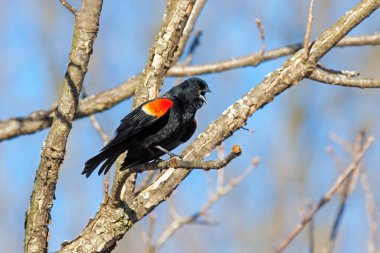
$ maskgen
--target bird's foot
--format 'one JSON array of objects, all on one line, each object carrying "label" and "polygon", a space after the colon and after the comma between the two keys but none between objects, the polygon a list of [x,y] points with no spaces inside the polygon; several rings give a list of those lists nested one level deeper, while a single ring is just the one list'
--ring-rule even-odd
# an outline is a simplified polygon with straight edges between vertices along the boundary
[{"label": "bird's foot", "polygon": [[153,160],[153,163],[158,163],[164,161],[164,160],[160,158],[157,158]]},{"label": "bird's foot", "polygon": [[181,155],[176,155],[175,157],[181,160],[183,160],[183,156]]},{"label": "bird's foot", "polygon": [[164,148],[163,148],[160,146],[156,145],[155,148],[159,149],[161,151],[170,156],[170,158],[176,157],[180,157],[179,156],[169,151]]}]

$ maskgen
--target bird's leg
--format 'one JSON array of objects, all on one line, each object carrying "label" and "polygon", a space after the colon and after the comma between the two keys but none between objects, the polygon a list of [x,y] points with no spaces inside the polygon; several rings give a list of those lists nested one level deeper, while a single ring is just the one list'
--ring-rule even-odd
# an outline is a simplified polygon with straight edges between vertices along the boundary
[{"label": "bird's leg", "polygon": [[[151,162],[156,162],[154,163],[159,162],[163,161],[164,160],[158,157],[156,158]],[[155,154],[150,148],[146,148],[146,149],[151,155],[155,155]]]},{"label": "bird's leg", "polygon": [[164,161],[164,160],[160,158],[156,158],[152,161],[155,163],[158,163]]},{"label": "bird's leg", "polygon": [[180,156],[176,155],[173,153],[165,149],[160,146],[156,145],[155,148],[156,148],[170,156],[171,158],[176,157],[180,158],[181,160],[182,158]]}]

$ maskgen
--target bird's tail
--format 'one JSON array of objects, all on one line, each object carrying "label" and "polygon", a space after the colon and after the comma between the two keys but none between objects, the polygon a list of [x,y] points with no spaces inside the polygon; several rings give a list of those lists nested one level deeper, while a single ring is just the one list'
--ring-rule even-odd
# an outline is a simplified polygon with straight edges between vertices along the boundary
[{"label": "bird's tail", "polygon": [[82,172],[82,175],[84,175],[88,178],[98,166],[103,162],[104,162],[100,169],[98,173],[100,175],[103,171],[107,172],[118,157],[120,153],[118,152],[113,152],[113,155],[109,150],[105,149],[100,152],[96,155],[87,161],[86,160],[85,166]]}]

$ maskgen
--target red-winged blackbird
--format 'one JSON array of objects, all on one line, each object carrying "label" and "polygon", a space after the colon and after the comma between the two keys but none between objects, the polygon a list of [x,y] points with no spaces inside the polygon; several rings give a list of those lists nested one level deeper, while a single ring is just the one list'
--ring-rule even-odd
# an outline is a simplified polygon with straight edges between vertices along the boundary
[{"label": "red-winged blackbird", "polygon": [[99,153],[85,163],[85,167],[82,173],[89,177],[94,170],[103,162],[98,174],[100,175],[103,171],[106,173],[121,154],[128,150],[127,154],[121,166],[121,170],[153,160],[165,154],[175,156],[170,151],[188,140],[192,136],[196,129],[195,113],[206,102],[205,93],[210,91],[207,84],[204,80],[193,77],[174,87],[162,96],[144,103],[123,118],[113,137]]}]

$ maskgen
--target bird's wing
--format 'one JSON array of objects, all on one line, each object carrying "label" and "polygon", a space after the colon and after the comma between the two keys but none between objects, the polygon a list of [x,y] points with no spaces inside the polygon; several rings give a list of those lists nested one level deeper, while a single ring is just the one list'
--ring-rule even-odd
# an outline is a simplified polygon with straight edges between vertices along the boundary
[{"label": "bird's wing", "polygon": [[127,140],[131,137],[139,132],[146,127],[152,124],[169,112],[174,103],[175,102],[168,98],[159,98],[154,100],[146,102],[134,110],[123,118],[115,133],[113,137],[110,141],[102,150],[104,150],[110,147]]}]

